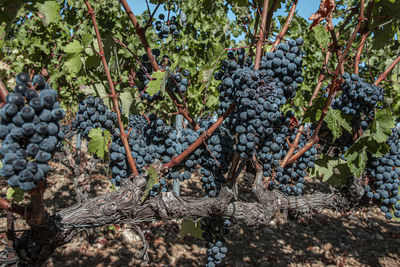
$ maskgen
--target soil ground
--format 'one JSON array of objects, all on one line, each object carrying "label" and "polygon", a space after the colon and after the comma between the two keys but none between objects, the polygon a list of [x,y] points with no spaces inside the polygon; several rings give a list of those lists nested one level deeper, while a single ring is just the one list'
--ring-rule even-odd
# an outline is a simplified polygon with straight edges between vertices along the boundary
[{"label": "soil ground", "polygon": [[[371,207],[346,214],[333,211],[323,211],[308,217],[283,219],[279,218],[273,219],[268,226],[255,228],[243,227],[234,224],[230,230],[230,234],[226,237],[228,244],[228,253],[221,266],[391,266],[400,266],[400,223],[386,220],[378,208]],[[131,230],[123,226],[116,226],[114,230],[104,227],[77,235],[71,242],[57,249],[44,266],[94,266],[98,267],[105,266],[204,266],[206,253],[203,240],[188,236],[180,239],[180,221],[155,222],[142,225],[149,247],[148,254],[149,262],[134,258],[142,246],[140,238]],[[61,163],[53,163],[53,173],[48,177],[49,187],[45,194],[45,204],[52,213],[76,203],[71,174]],[[110,184],[106,176],[99,172],[91,174],[92,195],[104,193],[110,190]],[[200,192],[194,188],[199,185],[196,181],[183,186],[182,195]],[[315,190],[328,190],[321,184],[315,181],[310,183],[309,193]],[[6,214],[0,211],[0,231],[6,230]],[[5,234],[0,233],[0,250],[4,249],[7,241]],[[16,229],[26,229],[27,227],[23,220],[16,219]],[[0,182],[1,197],[5,196],[5,182]],[[249,193],[244,191],[243,196]]]}]

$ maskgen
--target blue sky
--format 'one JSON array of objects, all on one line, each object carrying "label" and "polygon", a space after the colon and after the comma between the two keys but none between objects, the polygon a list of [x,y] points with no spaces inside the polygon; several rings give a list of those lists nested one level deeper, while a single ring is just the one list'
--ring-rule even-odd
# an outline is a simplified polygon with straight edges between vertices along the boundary
[{"label": "blue sky", "polygon": [[[297,9],[298,14],[303,17],[307,19],[308,19],[310,15],[318,10],[321,0],[300,0]],[[130,6],[134,13],[135,14],[139,14],[143,12],[143,11],[147,9],[146,2],[145,0],[128,0],[128,2]],[[277,13],[279,15],[284,15],[284,14],[283,10],[278,10]],[[150,5],[150,10],[154,10],[155,5]],[[161,9],[159,9],[159,11],[164,11]]]}]

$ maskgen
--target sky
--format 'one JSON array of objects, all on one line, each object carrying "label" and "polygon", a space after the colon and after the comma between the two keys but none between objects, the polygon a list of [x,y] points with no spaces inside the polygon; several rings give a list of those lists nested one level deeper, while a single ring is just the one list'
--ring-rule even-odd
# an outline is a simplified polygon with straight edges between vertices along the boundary
[{"label": "sky", "polygon": [[[307,19],[309,18],[311,14],[315,13],[318,10],[321,0],[301,0],[303,1],[299,1],[299,3],[297,7],[297,11],[299,15]],[[145,10],[147,9],[146,2],[145,0],[130,0],[126,1],[128,2],[130,6],[134,13],[135,14],[140,14]],[[278,10],[276,14],[281,15],[285,15],[284,10],[280,9],[282,10]],[[155,6],[155,5],[150,4],[150,11],[154,10]],[[161,9],[159,9],[159,11],[164,11]],[[158,11],[157,14],[159,13]]]}]

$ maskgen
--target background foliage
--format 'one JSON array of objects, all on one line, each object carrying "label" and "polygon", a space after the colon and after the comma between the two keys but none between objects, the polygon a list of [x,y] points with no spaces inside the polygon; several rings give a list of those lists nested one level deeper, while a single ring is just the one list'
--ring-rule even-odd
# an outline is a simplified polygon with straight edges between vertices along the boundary
[{"label": "background foliage", "polygon": [[[0,60],[0,78],[6,81],[9,88],[13,87],[13,80],[9,78],[22,71],[40,73],[48,79],[52,87],[58,90],[60,101],[71,114],[75,111],[77,104],[85,95],[95,94],[107,100],[108,89],[104,71],[99,58],[93,26],[83,2],[79,0],[16,1],[8,0],[0,3]],[[192,117],[198,117],[205,114],[213,115],[218,103],[217,81],[213,77],[214,71],[218,69],[220,60],[226,57],[228,49],[247,45],[245,50],[251,55],[255,53],[254,40],[257,12],[253,1],[234,0],[230,1],[215,0],[187,1],[171,1],[162,1],[161,8],[168,17],[175,15],[180,23],[181,35],[177,38],[169,37],[160,41],[147,11],[137,15],[140,24],[147,27],[146,36],[152,48],[158,48],[182,69],[189,69],[191,76],[186,101]],[[139,98],[134,73],[139,68],[138,59],[145,53],[135,31],[118,0],[92,2],[103,39],[106,59],[109,64],[113,80],[120,96],[121,110],[125,118],[131,113],[155,112],[164,117],[176,110],[168,96],[163,95],[163,100],[150,104]],[[400,1],[390,0],[375,0],[371,14],[370,31],[361,59],[360,74],[371,84],[399,53],[398,41]],[[295,97],[286,105],[286,109],[294,109],[297,117],[302,118],[320,73],[325,52],[331,45],[331,37],[325,28],[325,21],[310,30],[310,22],[296,14],[284,38],[302,37],[305,41],[303,59],[303,74],[305,81]],[[375,130],[370,128],[346,153],[350,170],[354,173],[360,173],[365,167],[367,152],[377,156],[384,152],[384,139],[379,137],[379,125],[374,124]],[[359,1],[336,0],[335,29],[340,32],[338,42],[340,50],[345,46],[358,20],[358,12],[351,16],[351,8],[356,7]],[[388,115],[398,118],[400,112],[399,67],[382,83],[388,98],[382,118]],[[335,137],[339,137],[348,123],[343,115],[330,112],[326,119],[328,127]],[[354,59],[360,40],[360,33],[349,51],[345,64],[345,71],[352,73],[354,68]],[[306,113],[306,120],[312,122],[319,118],[324,99],[320,95],[314,102],[315,106]],[[275,37],[286,20],[286,16],[274,16],[271,24],[270,39]],[[289,11],[292,1],[276,1],[275,10],[281,8]],[[328,63],[328,72],[333,71],[338,61],[334,54]],[[129,49],[125,48],[115,40],[123,42]],[[266,44],[264,49],[269,49],[270,45]],[[149,1],[155,5],[159,1]],[[271,9],[275,1],[270,1]],[[336,166],[342,166],[338,160]],[[390,126],[393,122],[385,122]],[[328,85],[329,79],[323,85]]]}]

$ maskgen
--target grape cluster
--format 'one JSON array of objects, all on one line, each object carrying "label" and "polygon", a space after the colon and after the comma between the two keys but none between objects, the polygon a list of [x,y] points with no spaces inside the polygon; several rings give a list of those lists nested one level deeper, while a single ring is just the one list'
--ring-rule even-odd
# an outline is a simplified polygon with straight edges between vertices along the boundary
[{"label": "grape cluster", "polygon": [[165,21],[165,15],[160,13],[159,18],[161,20],[156,21],[155,26],[158,36],[161,39],[168,38],[170,33],[174,36],[172,37],[178,38],[180,34],[179,28],[179,24],[175,16],[171,16],[170,20]]},{"label": "grape cluster", "polygon": [[203,231],[203,237],[206,242],[207,252],[208,256],[207,257],[207,262],[206,267],[212,267],[221,263],[221,262],[226,256],[227,251],[226,242],[223,236],[229,233],[228,227],[230,227],[231,223],[228,219],[214,218],[209,218],[205,217],[207,218],[202,218],[201,223],[201,228]]},{"label": "grape cluster", "polygon": [[304,41],[301,37],[295,40],[288,40],[287,43],[280,43],[274,52],[268,52],[261,60],[259,69],[267,76],[272,77],[276,85],[284,91],[285,98],[291,98],[295,97],[297,88],[304,80],[302,73],[302,68],[301,47]]},{"label": "grape cluster", "polygon": [[144,129],[148,124],[149,123],[144,115],[136,115],[130,114],[128,118],[128,128],[130,129],[137,129],[141,131],[145,130]]},{"label": "grape cluster", "polygon": [[[277,127],[273,129],[273,131],[263,142],[257,149],[256,153],[263,166],[263,176],[272,178],[269,184],[270,188],[278,187],[280,190],[288,195],[301,195],[304,185],[307,168],[313,168],[314,166],[315,156],[317,152],[315,145],[307,151],[295,162],[286,166],[283,168],[279,165],[286,155],[289,148],[288,142],[293,143],[297,132],[294,128],[290,126],[290,120],[293,116],[293,112],[289,111],[286,115],[278,118],[276,123]],[[296,152],[307,143],[307,135],[301,134]],[[308,129],[310,135],[312,134],[312,130]]]},{"label": "grape cluster", "polygon": [[232,119],[232,123],[239,140],[237,149],[243,159],[251,157],[256,149],[257,144],[259,144],[273,133],[275,128],[279,127],[280,122],[279,118],[281,114],[279,107],[286,103],[286,98],[281,94],[281,90],[270,83],[263,83],[259,76],[259,72],[254,72],[250,71],[247,74],[243,73],[242,78],[243,82],[241,83],[245,89],[237,91],[235,99],[237,106],[236,118]]},{"label": "grape cluster", "polygon": [[[195,131],[191,129],[185,129],[179,134],[177,130],[166,124],[153,113],[148,116],[149,121],[140,116],[131,116],[129,119],[130,123],[126,131],[129,132],[128,141],[131,151],[131,156],[135,159],[138,170],[141,173],[144,167],[150,165],[156,160],[164,163],[168,162],[175,156],[179,155],[201,136]],[[118,185],[121,179],[131,176],[131,172],[128,165],[124,147],[119,136],[116,134],[110,148],[110,165],[113,175],[112,182]],[[195,172],[195,167],[198,163],[196,155],[200,155],[202,151],[198,149],[178,165],[172,168],[166,176],[168,180],[173,179],[186,180],[191,177],[191,173]],[[161,188],[163,184],[157,186],[153,189]]]},{"label": "grape cluster", "polygon": [[[128,128],[124,131],[129,132],[128,139],[132,157],[136,160],[136,165],[139,172],[143,172],[143,167],[146,166],[152,162],[154,158],[160,158],[161,156],[155,148],[155,144],[148,146],[144,134],[148,123],[145,118],[137,115],[131,115],[129,118],[129,123]],[[111,181],[116,185],[120,184],[121,179],[127,178],[132,174],[126,156],[126,152],[119,134],[119,129],[115,129],[117,134],[113,136],[113,141],[110,147],[110,166],[112,173],[112,177]],[[154,117],[150,115],[150,120],[154,122]]]},{"label": "grape cluster", "polygon": [[342,92],[339,97],[333,100],[332,105],[333,109],[339,109],[345,113],[351,115],[353,118],[353,122],[354,126],[358,126],[358,124],[365,130],[374,117],[374,109],[378,106],[378,102],[382,102],[384,99],[384,90],[380,87],[373,84],[369,84],[362,78],[355,74],[344,73],[343,75],[344,83],[341,84],[340,89]]},{"label": "grape cluster", "polygon": [[173,92],[179,95],[182,95],[186,93],[189,82],[188,78],[187,78],[190,74],[191,73],[187,70],[183,70],[181,73],[180,71],[176,69],[170,76],[168,79],[167,84],[166,86]]},{"label": "grape cluster", "polygon": [[[148,121],[141,116],[132,116],[128,119],[130,123],[126,131],[129,132],[128,141],[131,151],[132,156],[135,160],[138,171],[142,173],[145,167],[157,161],[163,163],[167,163],[174,157],[179,155],[198,139],[202,133],[212,125],[213,121],[205,118],[200,120],[201,128],[197,131],[190,128],[179,131],[167,125],[153,113],[148,116]],[[191,178],[191,174],[195,172],[197,164],[201,166],[203,188],[206,192],[208,196],[213,197],[217,196],[220,189],[226,182],[224,175],[228,170],[231,159],[233,155],[233,141],[227,131],[224,127],[219,127],[206,142],[195,150],[189,155],[179,164],[169,169],[165,179],[161,179],[159,183],[153,186],[150,195],[154,196],[160,191],[166,191],[166,181],[176,179],[180,181],[184,181]],[[122,142],[118,134],[116,134],[110,147],[110,166],[112,173],[112,182],[118,186],[122,178],[128,178],[131,174]]]},{"label": "grape cluster", "polygon": [[0,151],[3,166],[0,171],[0,174],[8,179],[8,184],[14,187],[18,187],[25,191],[29,191],[35,189],[40,181],[44,180],[46,175],[50,170],[48,163],[52,157],[59,143],[64,137],[64,133],[61,129],[59,122],[64,118],[65,113],[57,101],[57,92],[51,89],[43,76],[35,75],[31,81],[30,76],[25,73],[19,73],[15,78],[17,84],[14,89],[13,93],[9,93],[6,97],[6,104],[0,109],[0,138],[2,141]]},{"label": "grape cluster", "polygon": [[[214,74],[215,79],[222,81],[218,86],[218,91],[220,92],[219,101],[218,112],[217,110],[218,115],[222,115],[234,101],[234,97],[238,81],[237,81],[232,78],[236,71],[242,69],[246,67],[245,71],[246,70],[250,70],[249,66],[253,63],[251,58],[245,56],[245,49],[239,49],[236,53],[232,51],[228,52],[228,58],[221,61],[221,70]],[[231,118],[227,118],[228,123]]]},{"label": "grape cluster", "polygon": [[[220,126],[207,141],[205,145],[201,146],[202,153],[199,162],[201,168],[200,173],[203,175],[201,179],[202,183],[202,187],[206,192],[209,197],[216,197],[218,194],[221,188],[226,182],[225,174],[227,173],[234,153],[234,144],[233,140],[227,132],[227,128]],[[200,131],[202,132],[209,128],[213,124],[213,120],[203,119],[201,123],[201,127]]]},{"label": "grape cluster", "polygon": [[101,98],[96,98],[92,96],[88,96],[87,99],[83,100],[79,105],[79,109],[76,115],[75,119],[72,123],[72,128],[77,130],[77,132],[82,133],[84,137],[87,137],[89,133],[92,129],[99,128],[103,130],[107,129],[113,134],[115,127],[115,122],[117,118],[116,114],[108,109]]},{"label": "grape cluster", "polygon": [[389,220],[393,218],[393,214],[396,218],[400,218],[400,197],[399,193],[400,179],[400,142],[399,144],[400,136],[400,129],[392,129],[392,135],[388,138],[387,143],[390,149],[389,153],[388,153],[383,156],[378,158],[372,157],[368,160],[366,171],[370,179],[369,183],[365,187],[367,197],[381,202],[381,211],[385,214],[385,218]]},{"label": "grape cluster", "polygon": [[[314,166],[316,151],[315,147],[305,153],[297,162],[290,165],[285,168],[279,167],[280,160],[284,158],[289,148],[287,141],[294,140],[296,132],[289,123],[294,113],[284,116],[280,110],[281,106],[286,104],[288,99],[294,97],[299,84],[303,82],[301,50],[300,46],[304,43],[303,39],[294,39],[278,45],[276,51],[268,53],[262,58],[259,70],[255,70],[252,59],[246,56],[244,49],[228,53],[228,58],[222,61],[221,70],[215,74],[215,78],[222,81],[218,87],[220,94],[220,102],[218,114],[222,115],[233,101],[236,105],[236,111],[227,119],[225,124],[237,138],[236,150],[242,159],[251,158],[255,153],[263,164],[264,176],[273,178],[270,185],[273,189],[276,185],[285,193],[291,195],[297,195],[302,193],[303,186],[306,169]],[[298,147],[305,145],[306,137],[302,136]]]},{"label": "grape cluster", "polygon": [[248,158],[253,154],[256,147],[266,136],[272,133],[275,122],[280,115],[279,107],[286,103],[286,99],[283,95],[283,90],[277,87],[271,77],[265,76],[265,72],[253,69],[251,59],[243,57],[243,50],[239,50],[236,58],[233,52],[228,53],[228,60],[222,62],[222,71],[215,74],[216,78],[222,80],[218,88],[220,92],[220,104],[218,113],[222,114],[232,102],[236,102],[236,111],[226,120],[226,124],[230,128],[232,132],[238,134],[238,143],[237,148],[238,152],[242,158]]}]

